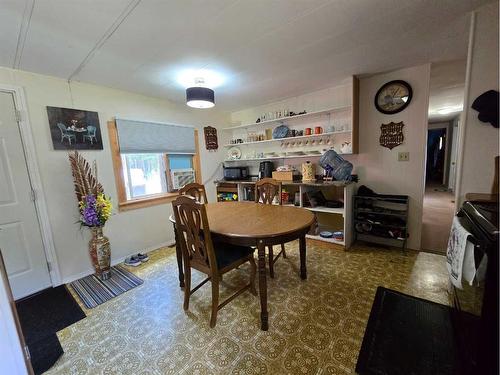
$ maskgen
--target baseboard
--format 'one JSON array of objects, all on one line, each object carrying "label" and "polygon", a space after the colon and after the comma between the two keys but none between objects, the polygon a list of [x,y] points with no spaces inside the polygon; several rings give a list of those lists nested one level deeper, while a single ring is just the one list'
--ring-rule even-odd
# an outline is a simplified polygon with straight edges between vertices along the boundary
[{"label": "baseboard", "polygon": [[[130,256],[139,253],[137,252],[147,253],[160,248],[165,247],[169,247],[176,243],[170,240],[156,245],[141,249],[138,252],[137,250],[130,254],[122,257],[111,260],[111,265],[114,266],[124,262],[125,259]],[[57,285],[53,285],[54,287],[63,284],[67,284],[92,274],[95,272],[93,268],[90,268],[85,271],[66,277],[62,281],[62,283]]]}]

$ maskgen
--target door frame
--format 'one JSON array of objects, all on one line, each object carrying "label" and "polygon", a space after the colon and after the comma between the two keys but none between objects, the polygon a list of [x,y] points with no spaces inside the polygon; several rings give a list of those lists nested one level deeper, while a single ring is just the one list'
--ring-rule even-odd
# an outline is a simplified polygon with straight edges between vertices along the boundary
[{"label": "door frame", "polygon": [[47,205],[36,156],[36,152],[29,115],[28,109],[23,87],[0,83],[0,91],[7,92],[13,94],[15,108],[18,112],[18,125],[27,167],[28,175],[35,194],[34,205],[41,234],[43,247],[52,285],[56,286],[62,283],[56,251],[49,218]]},{"label": "door frame", "polygon": [[[427,131],[434,130],[445,129],[445,151],[444,149],[445,157],[444,161],[443,172],[442,185],[447,187],[448,185],[447,181],[449,176],[449,171],[450,167],[448,164],[450,157],[448,154],[449,152],[449,133],[450,133],[449,129],[452,124],[450,121],[445,121],[441,122],[429,123]],[[427,180],[427,160],[426,165],[425,176]],[[426,154],[427,152],[428,145],[426,142]],[[446,123],[446,126],[442,126],[439,124],[443,124]],[[426,141],[428,143],[428,136]]]}]

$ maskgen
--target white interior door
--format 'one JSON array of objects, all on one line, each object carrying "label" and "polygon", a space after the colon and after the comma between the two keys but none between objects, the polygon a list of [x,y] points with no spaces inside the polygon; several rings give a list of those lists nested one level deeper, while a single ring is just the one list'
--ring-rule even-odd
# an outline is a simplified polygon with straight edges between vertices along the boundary
[{"label": "white interior door", "polygon": [[49,273],[34,201],[34,197],[27,168],[16,112],[13,94],[9,92],[0,91],[0,248],[3,254],[8,275],[15,300],[51,286],[51,281]]}]

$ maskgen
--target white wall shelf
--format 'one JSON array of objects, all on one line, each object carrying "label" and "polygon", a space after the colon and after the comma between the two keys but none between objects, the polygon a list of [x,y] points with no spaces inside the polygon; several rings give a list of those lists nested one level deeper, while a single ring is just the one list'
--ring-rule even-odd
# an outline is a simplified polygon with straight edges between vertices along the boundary
[{"label": "white wall shelf", "polygon": [[312,235],[308,234],[307,233],[306,238],[315,240],[322,241],[339,245],[344,246],[345,246],[345,242],[344,241],[340,241],[333,238],[328,238],[322,237],[319,235]]},{"label": "white wall shelf", "polygon": [[344,208],[332,208],[326,207],[319,206],[315,207],[303,207],[311,211],[316,212],[328,213],[335,214],[339,214],[344,215]]},{"label": "white wall shelf", "polygon": [[[323,155],[314,154],[310,154],[312,155],[296,155],[278,156],[274,157],[252,158],[230,159],[223,160],[225,161],[223,162],[236,162],[255,161],[278,160],[282,159],[286,159],[307,158],[318,158],[322,156]],[[338,152],[339,155],[350,155],[353,153],[344,153]]]},{"label": "white wall shelf", "polygon": [[231,144],[226,144],[222,147],[233,147],[249,145],[262,144],[273,142],[280,142],[294,140],[309,139],[325,137],[332,136],[338,134],[347,134],[353,132],[350,130],[343,131],[327,132],[325,133],[308,135],[291,137],[279,138],[267,140],[247,142]]},{"label": "white wall shelf", "polygon": [[332,108],[324,110],[306,113],[301,115],[289,116],[276,119],[268,120],[263,121],[254,123],[239,125],[225,128],[221,129],[225,131],[230,130],[241,129],[263,125],[268,124],[276,124],[287,121],[292,121],[298,119],[311,118],[324,115],[327,115],[331,113],[346,111],[352,109],[352,106],[341,106],[343,107]]}]

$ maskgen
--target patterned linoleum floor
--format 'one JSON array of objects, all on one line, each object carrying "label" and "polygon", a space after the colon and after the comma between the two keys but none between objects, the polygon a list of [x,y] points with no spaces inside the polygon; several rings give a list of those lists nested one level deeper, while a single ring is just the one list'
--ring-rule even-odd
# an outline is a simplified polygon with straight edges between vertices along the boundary
[{"label": "patterned linoleum floor", "polygon": [[[210,285],[206,284],[191,297],[190,311],[186,313],[182,310],[183,293],[178,283],[174,248],[160,249],[151,254],[151,261],[132,271],[145,280],[144,284],[92,310],[85,310],[88,317],[57,333],[65,353],[47,374],[338,374],[353,374],[359,350],[377,286],[383,286],[442,303],[448,303],[446,267],[442,256],[432,254],[409,252],[406,256],[397,251],[358,246],[347,252],[310,241],[307,254],[308,281],[301,281],[298,275],[298,255],[297,242],[287,245],[288,259],[280,259],[275,266],[276,279],[268,281],[270,330],[265,332],[259,330],[259,298],[246,292],[219,311],[217,327],[209,329],[210,309]],[[225,275],[221,292],[223,298],[248,279],[249,269],[244,266]],[[202,274],[195,275],[194,280],[202,280]]]}]

